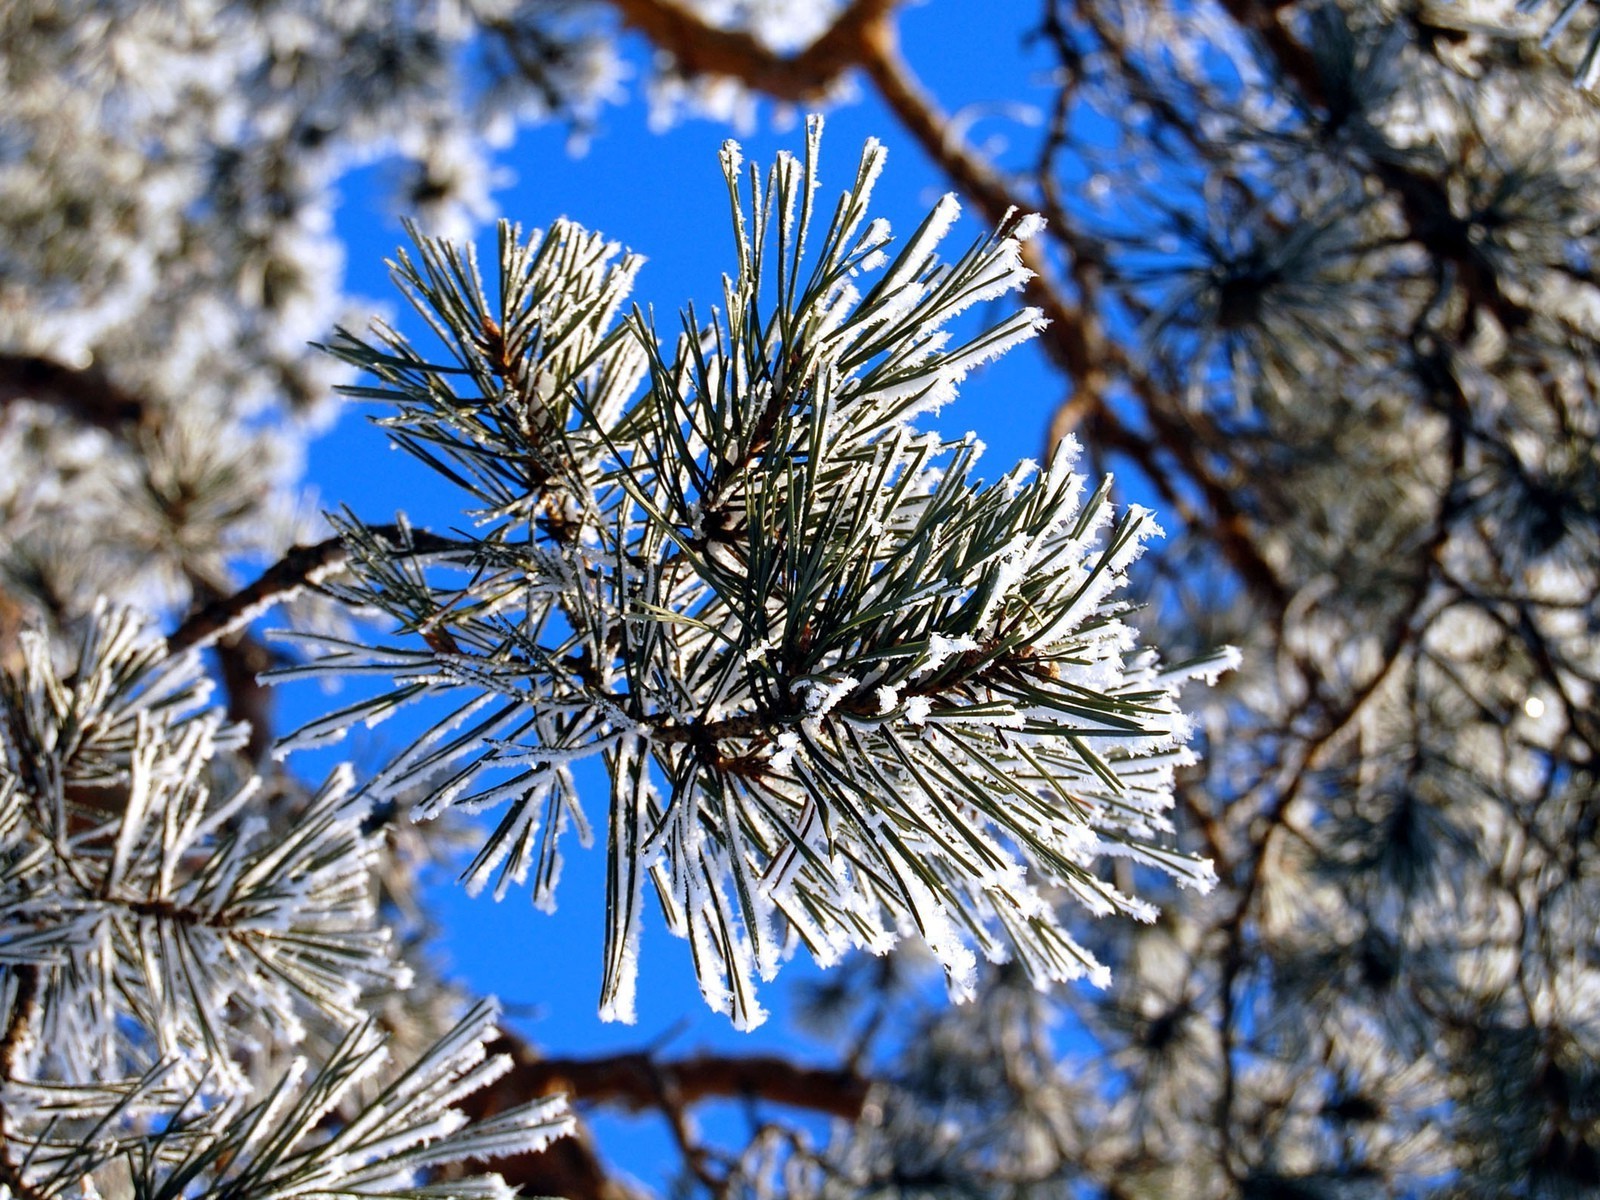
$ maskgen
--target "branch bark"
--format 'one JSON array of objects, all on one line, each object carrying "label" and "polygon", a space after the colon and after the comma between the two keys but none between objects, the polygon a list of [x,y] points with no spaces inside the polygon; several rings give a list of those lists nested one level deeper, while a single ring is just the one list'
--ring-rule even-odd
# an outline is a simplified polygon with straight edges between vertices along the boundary
[{"label": "branch bark", "polygon": [[669,0],[610,0],[625,25],[643,34],[655,47],[670,54],[685,74],[730,77],[777,100],[800,103],[822,100],[840,79],[862,61],[862,44],[868,30],[886,21],[901,0],[853,0],[822,36],[792,56],[779,53],[749,33],[714,26]]},{"label": "branch bark", "polygon": [[[295,545],[250,584],[228,596],[216,600],[192,612],[166,640],[173,654],[194,648],[205,648],[239,632],[256,616],[341,569],[348,560],[348,550],[337,535],[313,545]],[[409,538],[417,554],[441,554],[462,548],[459,543],[419,530],[404,530],[392,524],[368,527],[378,536],[397,542]]]},{"label": "branch bark", "polygon": [[513,1054],[516,1065],[501,1082],[522,1097],[564,1092],[578,1103],[604,1104],[632,1112],[657,1110],[663,1086],[686,1105],[714,1099],[752,1099],[806,1110],[850,1121],[860,1116],[871,1082],[851,1069],[802,1066],[775,1055],[727,1056],[704,1054],[663,1062],[645,1051],[597,1058],[539,1058],[523,1045],[504,1038],[490,1049]]},{"label": "branch bark", "polygon": [[[516,1065],[489,1088],[466,1098],[460,1107],[470,1116],[482,1118],[537,1096],[564,1092],[575,1105],[606,1106],[629,1112],[658,1112],[681,1133],[688,1106],[714,1099],[749,1099],[801,1109],[844,1120],[859,1118],[868,1097],[872,1081],[850,1068],[805,1067],[775,1056],[722,1056],[705,1053],[665,1062],[644,1051],[596,1058],[543,1058],[518,1038],[507,1035],[490,1044],[489,1052],[509,1054]],[[578,1137],[561,1139],[540,1152],[495,1161],[494,1169],[526,1195],[562,1195],[569,1200],[632,1200],[626,1188],[610,1176],[581,1128]]]},{"label": "branch bark", "polygon": [[75,368],[41,356],[0,354],[0,408],[18,400],[28,400],[57,407],[83,423],[114,432],[120,432],[130,426],[154,421],[154,410],[140,397],[115,384],[104,372],[95,367]]},{"label": "branch bark", "polygon": [[[12,968],[15,984],[10,1011],[4,1031],[0,1036],[0,1085],[14,1078],[18,1056],[37,1018],[41,985],[40,968],[31,962]],[[28,1183],[21,1168],[13,1161],[4,1105],[0,1102],[0,1184],[21,1200],[38,1200],[39,1192]]]}]

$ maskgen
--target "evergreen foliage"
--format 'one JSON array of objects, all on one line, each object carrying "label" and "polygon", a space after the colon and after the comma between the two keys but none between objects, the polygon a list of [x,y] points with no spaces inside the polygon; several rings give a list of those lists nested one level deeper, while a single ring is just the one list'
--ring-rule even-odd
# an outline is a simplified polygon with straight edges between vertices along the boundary
[{"label": "evergreen foliage", "polygon": [[741,199],[738,149],[723,149],[739,265],[708,327],[689,309],[669,351],[641,311],[613,323],[636,261],[568,222],[528,238],[501,226],[499,299],[490,303],[471,253],[425,238],[396,275],[450,352],[439,364],[388,330],[377,345],[344,334],[335,349],[384,382],[354,393],[399,407],[381,422],[398,445],[460,486],[476,532],[448,554],[425,557],[346,518],[353,579],[330,590],[350,606],[382,610],[426,646],[318,639],[319,655],[279,677],[388,668],[397,686],[289,737],[288,746],[322,739],[428,692],[466,692],[466,701],[367,786],[380,800],[419,790],[418,812],[506,810],[465,874],[470,889],[533,881],[536,904],[552,905],[562,830],[583,820],[570,771],[583,758],[601,757],[610,778],[606,967],[601,1012],[631,1020],[644,877],[650,877],[670,929],[690,940],[704,996],[743,1027],[763,1018],[752,988],[797,941],[825,964],[855,946],[883,954],[906,931],[926,939],[960,999],[975,989],[974,942],[990,960],[1016,958],[1042,983],[1105,973],[1061,926],[1041,887],[1072,896],[1094,913],[1154,914],[1095,873],[1097,859],[1116,853],[1206,887],[1210,868],[1170,847],[1170,789],[1189,731],[1175,704],[1178,684],[1224,659],[1170,672],[1136,649],[1113,594],[1153,526],[1139,509],[1114,519],[1104,485],[1086,499],[1066,444],[1042,472],[1027,463],[993,486],[974,479],[975,444],[916,431],[971,369],[1035,332],[1040,314],[1029,308],[977,333],[952,335],[953,318],[1022,284],[1017,244],[1034,222],[1014,218],[948,265],[935,253],[957,210],[948,196],[890,259],[888,223],[866,217],[883,152],[871,144],[824,229],[814,213],[821,120],[813,120],[804,160],[787,155]]},{"label": "evergreen foliage", "polygon": [[[896,35],[920,16],[897,0],[338,0],[13,0],[0,14],[0,1193],[18,1197],[549,1194],[611,1200],[642,1194],[624,1150],[585,1135],[583,1112],[612,1104],[660,1113],[682,1160],[672,1193],[734,1197],[1583,1197],[1600,1187],[1596,754],[1600,569],[1598,6],[1579,0],[1046,0],[984,14],[1030,22],[1012,96],[944,114]],[[818,186],[816,133],[764,176],[724,152],[732,241],[723,293],[671,323],[627,306],[639,260],[568,220],[530,236],[506,225],[485,280],[465,235],[492,212],[496,151],[533,120],[593,136],[632,73],[661,118],[759,119],[759,98],[825,108],[859,87],[993,234],[948,253],[953,197],[903,239],[866,210],[883,151],[871,144],[837,208]],[[831,963],[794,1005],[837,1063],[666,1050],[547,1059],[431,965],[421,866],[463,850],[469,886],[553,905],[567,843],[603,826],[608,876],[606,906],[602,1012],[630,1014],[639,926],[657,912],[685,941],[708,1001],[746,1027],[786,955]],[[450,529],[374,524],[360,494],[325,522],[299,494],[300,456],[342,387],[461,502]],[[1062,377],[1040,465],[980,479],[978,443],[931,432],[967,372],[1024,343]],[[346,298],[331,218],[342,174],[389,154],[395,207],[420,223],[394,274],[429,333],[407,339]],[[431,730],[395,757],[307,784],[293,754],[410,706]],[[263,680],[354,677],[353,697],[281,738]],[[699,1125],[714,1100],[737,1099],[748,1122]],[[924,943],[960,1004],[927,995]]]},{"label": "evergreen foliage", "polygon": [[[6,1145],[0,1183],[17,1198],[112,1194],[174,1198],[202,1194],[234,1197],[512,1195],[497,1175],[455,1182],[442,1192],[429,1181],[433,1166],[536,1149],[572,1126],[560,1099],[538,1101],[473,1124],[449,1106],[510,1066],[485,1054],[495,1008],[482,1002],[416,1061],[377,1088],[368,1084],[388,1057],[384,1038],[362,1007],[376,992],[409,984],[375,912],[371,874],[379,842],[345,768],[297,804],[288,829],[261,814],[260,778],[234,776],[226,752],[243,747],[244,731],[204,704],[210,688],[195,654],[169,655],[163,640],[142,635],[140,617],[102,606],[91,615],[69,671],[58,670],[42,637],[23,634],[23,670],[6,680],[0,726],[0,912],[8,1019],[0,1048]],[[303,1045],[321,1051],[316,1068],[286,1053]]]}]

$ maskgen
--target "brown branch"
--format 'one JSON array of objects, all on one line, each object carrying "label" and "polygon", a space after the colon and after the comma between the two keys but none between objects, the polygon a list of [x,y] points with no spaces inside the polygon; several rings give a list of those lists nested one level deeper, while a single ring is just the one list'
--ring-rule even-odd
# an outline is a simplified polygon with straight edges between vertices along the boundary
[{"label": "brown branch", "polygon": [[[14,1079],[19,1054],[39,1013],[40,969],[36,964],[25,963],[13,968],[12,974],[16,982],[11,1009],[4,1032],[0,1037],[0,1084]],[[0,1102],[0,1184],[22,1200],[36,1200],[41,1194],[27,1182],[20,1167],[13,1162],[10,1151],[6,1111]]]},{"label": "brown branch", "polygon": [[867,30],[886,21],[900,0],[853,0],[819,38],[797,53],[788,56],[775,51],[750,33],[713,26],[670,0],[610,0],[625,25],[643,34],[655,47],[670,54],[684,74],[726,76],[781,101],[800,103],[822,100],[843,75],[861,62],[861,46]]},{"label": "brown branch", "polygon": [[[723,1056],[704,1054],[666,1062],[643,1052],[588,1059],[543,1058],[515,1036],[505,1035],[489,1045],[490,1052],[510,1055],[515,1066],[492,1085],[462,1101],[465,1114],[480,1119],[539,1096],[563,1093],[575,1104],[607,1106],[630,1112],[658,1112],[670,1122],[685,1154],[700,1148],[682,1144],[686,1107],[714,1099],[754,1099],[846,1120],[859,1118],[869,1093],[870,1081],[853,1070],[802,1066],[775,1056]],[[497,1160],[493,1168],[525,1194],[561,1195],[571,1200],[629,1200],[628,1190],[609,1176],[581,1126],[578,1136],[560,1139],[541,1152]]]},{"label": "brown branch", "polygon": [[227,713],[229,721],[245,723],[250,730],[244,752],[251,763],[261,763],[275,741],[271,689],[260,681],[260,677],[275,665],[275,657],[270,649],[247,631],[239,631],[217,641],[217,670],[228,700]]},{"label": "brown branch", "polygon": [[[311,546],[295,545],[248,586],[193,611],[166,640],[172,653],[208,646],[241,630],[253,618],[271,606],[289,598],[343,567],[348,560],[348,549],[337,535]],[[444,554],[465,549],[462,543],[420,530],[404,530],[394,525],[368,526],[369,532],[398,544],[409,539],[412,552],[420,556]]]},{"label": "brown branch", "polygon": [[105,373],[96,367],[74,368],[41,356],[9,354],[0,354],[0,408],[18,400],[29,400],[58,408],[83,423],[116,432],[155,420],[153,410],[143,399],[113,383]]},{"label": "brown branch", "polygon": [[540,1058],[522,1044],[503,1037],[490,1050],[512,1054],[516,1065],[499,1084],[522,1098],[563,1092],[577,1103],[603,1104],[635,1112],[659,1109],[663,1089],[686,1105],[714,1099],[754,1099],[848,1120],[858,1118],[867,1099],[870,1081],[853,1070],[803,1066],[773,1055],[729,1056],[702,1054],[663,1062],[646,1051],[596,1058]]},{"label": "brown branch", "polygon": [[4,1033],[0,1038],[0,1080],[12,1080],[18,1055],[38,1012],[41,979],[38,965],[25,963],[14,968],[13,975],[16,981],[16,990],[8,1021]]}]

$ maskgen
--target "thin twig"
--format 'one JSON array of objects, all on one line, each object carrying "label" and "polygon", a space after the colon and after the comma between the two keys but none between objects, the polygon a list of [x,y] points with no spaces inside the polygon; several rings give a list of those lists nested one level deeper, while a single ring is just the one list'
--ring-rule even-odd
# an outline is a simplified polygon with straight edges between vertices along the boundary
[{"label": "thin twig", "polygon": [[[294,546],[247,587],[192,612],[168,638],[168,646],[175,654],[193,648],[205,648],[237,632],[270,607],[314,586],[321,580],[345,567],[350,553],[342,539],[336,536],[310,546]],[[420,530],[403,529],[395,525],[367,526],[370,533],[397,544],[409,544],[410,552],[418,556],[436,556],[469,549],[462,543]]]},{"label": "thin twig", "polygon": [[[0,1037],[0,1085],[14,1081],[18,1057],[38,1017],[41,982],[40,968],[36,964],[25,963],[12,968],[15,986],[10,1014],[4,1032]],[[0,1182],[19,1200],[42,1200],[40,1194],[27,1182],[19,1166],[13,1162],[9,1146],[8,1115],[5,1110],[3,1093],[0,1093]]]}]

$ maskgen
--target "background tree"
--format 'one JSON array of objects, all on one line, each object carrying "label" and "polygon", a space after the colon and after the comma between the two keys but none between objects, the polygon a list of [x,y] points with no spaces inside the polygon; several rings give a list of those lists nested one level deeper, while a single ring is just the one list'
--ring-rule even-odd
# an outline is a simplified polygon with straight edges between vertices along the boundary
[{"label": "background tree", "polygon": [[[1600,1180],[1594,999],[1596,461],[1594,104],[1592,6],[1495,3],[1044,3],[1031,44],[1053,62],[1056,96],[1032,143],[991,158],[968,144],[898,51],[896,4],[675,6],[664,1],[406,8],[396,15],[301,2],[286,6],[12,5],[5,14],[3,360],[5,618],[68,633],[101,593],[134,596],[201,636],[251,558],[272,563],[292,542],[321,540],[292,502],[294,446],[325,409],[332,369],[302,346],[341,318],[327,190],[351,159],[395,149],[415,165],[399,207],[443,220],[487,216],[487,147],[514,121],[559,116],[581,129],[616,86],[619,24],[655,46],[659,104],[733,113],[753,95],[813,104],[851,80],[875,94],[989,224],[1014,206],[1049,218],[1022,250],[1063,394],[1048,440],[1076,431],[1096,464],[1157,495],[1170,540],[1140,564],[1154,642],[1179,651],[1236,642],[1245,664],[1202,716],[1202,765],[1179,781],[1180,842],[1214,860],[1221,884],[1208,898],[1174,897],[1155,926],[1098,925],[1079,934],[1114,974],[1109,993],[1065,987],[1042,999],[999,969],[970,1006],[925,1008],[903,962],[848,963],[814,990],[814,1013],[843,1032],[844,1070],[805,1076],[723,1060],[539,1063],[525,1047],[501,1094],[534,1094],[559,1078],[579,1097],[657,1106],[670,1116],[695,1183],[712,1189],[1013,1193],[1038,1187],[1114,1195],[1581,1195]],[[855,1123],[818,1148],[777,1117],[724,1159],[697,1143],[684,1111],[709,1094],[799,1100]],[[250,719],[258,758],[273,726],[253,677],[270,659],[251,634],[229,631],[216,660],[232,715]],[[570,1194],[616,1187],[569,1141],[565,1178],[548,1162],[523,1164],[527,1183]],[[302,555],[248,598],[262,601],[329,563]],[[872,1030],[921,1023],[903,1055],[875,1051]],[[1130,867],[1115,872],[1122,891],[1161,896]],[[384,873],[399,905],[409,872]],[[0,638],[19,671],[22,642]]]}]

